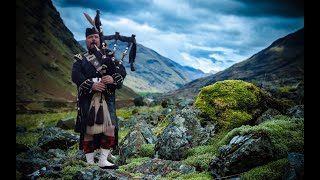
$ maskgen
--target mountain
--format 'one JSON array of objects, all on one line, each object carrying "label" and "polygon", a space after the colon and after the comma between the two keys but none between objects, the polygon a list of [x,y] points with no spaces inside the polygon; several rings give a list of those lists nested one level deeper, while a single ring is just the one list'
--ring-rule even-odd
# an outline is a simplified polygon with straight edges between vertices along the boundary
[{"label": "mountain", "polygon": [[[25,0],[21,1],[16,1],[16,77],[16,111],[24,111],[28,110],[41,111],[45,109],[49,110],[57,106],[67,106],[67,103],[75,103],[77,90],[75,85],[71,80],[71,71],[73,60],[73,55],[80,52],[85,51],[80,44],[74,39],[73,35],[65,25],[58,12],[50,0],[42,0],[28,1]],[[121,96],[117,96],[118,99],[129,99],[138,96],[131,89],[124,87],[122,91]]]},{"label": "mountain", "polygon": [[203,87],[215,83],[215,82],[230,79],[238,79],[258,84],[260,86],[269,88],[280,87],[296,87],[300,85],[303,86],[304,82],[304,28],[299,30],[275,41],[270,46],[255,54],[249,58],[230,67],[225,70],[209,76],[197,79],[176,90],[164,93],[158,98],[183,96],[196,97],[201,89]]},{"label": "mountain", "polygon": [[205,77],[210,75],[210,73],[205,73],[202,71],[189,66],[183,66],[179,64],[174,62],[174,65],[178,68],[179,68],[192,80],[198,79],[202,77]]},{"label": "mountain", "polygon": [[[124,64],[127,70],[128,75],[123,83],[137,92],[165,92],[176,89],[183,86],[183,85],[192,80],[208,75],[200,70],[187,66],[183,66],[168,58],[164,57],[155,51],[142,45],[137,42],[137,51],[135,65],[136,71],[132,72],[130,69],[128,61],[128,54],[124,59]],[[117,59],[121,59],[122,53],[128,44],[118,40],[117,45],[116,55]],[[112,49],[115,41],[108,41],[108,48]],[[84,40],[78,42],[85,48],[86,46]]]}]

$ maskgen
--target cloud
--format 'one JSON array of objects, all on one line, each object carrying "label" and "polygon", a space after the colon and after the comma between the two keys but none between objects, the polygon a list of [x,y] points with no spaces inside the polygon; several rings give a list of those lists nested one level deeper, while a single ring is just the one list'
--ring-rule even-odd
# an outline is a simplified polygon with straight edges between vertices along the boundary
[{"label": "cloud", "polygon": [[196,0],[198,1],[190,0],[138,0],[134,1],[128,0],[117,1],[103,0],[53,0],[54,4],[60,13],[66,25],[74,35],[76,40],[83,40],[85,28],[91,26],[82,14],[85,12],[94,17],[96,9],[100,9],[103,28],[105,34],[113,34],[117,31],[122,35],[131,36],[131,34],[136,34],[137,42],[156,51],[160,54],[173,60],[183,65],[188,64],[205,72],[219,71],[230,66],[234,63],[244,60],[250,57],[254,54],[270,45],[276,40],[303,27],[304,25],[304,17],[303,2],[296,0],[286,0],[282,1],[272,0],[261,0],[257,1],[253,0]]},{"label": "cloud", "polygon": [[183,58],[183,59],[184,60],[179,63],[185,66],[189,66],[193,67],[197,69],[199,69],[206,73],[209,73],[216,72],[220,71],[224,69],[223,64],[222,62],[213,63],[210,59],[206,58],[202,58],[191,56],[187,53],[184,53],[184,52],[180,54]]}]

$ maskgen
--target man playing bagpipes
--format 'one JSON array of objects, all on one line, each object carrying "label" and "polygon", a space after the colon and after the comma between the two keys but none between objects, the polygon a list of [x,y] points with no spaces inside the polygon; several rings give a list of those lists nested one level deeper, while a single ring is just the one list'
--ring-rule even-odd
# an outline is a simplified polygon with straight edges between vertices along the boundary
[{"label": "man playing bagpipes", "polygon": [[[116,115],[115,95],[116,89],[120,89],[127,74],[122,61],[131,45],[129,61],[131,65],[131,70],[134,71],[133,63],[135,58],[136,48],[135,35],[130,36],[132,37],[120,36],[118,32],[114,35],[104,36],[102,32],[100,17],[100,12],[98,9],[94,22],[86,13],[85,16],[93,26],[92,28],[86,28],[86,33],[85,31],[87,51],[74,55],[75,61],[72,68],[72,80],[77,86],[78,93],[77,97],[78,105],[78,112],[75,131],[76,132],[80,133],[80,138],[79,149],[85,152],[86,159],[88,164],[94,164],[95,149],[100,149],[100,155],[98,165],[99,167],[112,169],[117,167],[112,162],[115,158],[111,153],[110,148],[117,149],[118,143],[118,123]],[[118,40],[128,43],[121,60],[117,60],[115,53],[116,48],[112,50],[107,49],[106,45],[107,45],[106,41],[111,39],[115,39],[115,47]]]}]

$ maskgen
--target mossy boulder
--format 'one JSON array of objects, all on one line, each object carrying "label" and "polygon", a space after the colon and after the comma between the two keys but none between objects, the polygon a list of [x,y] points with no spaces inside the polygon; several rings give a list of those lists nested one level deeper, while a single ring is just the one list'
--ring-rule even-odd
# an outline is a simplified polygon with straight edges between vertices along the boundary
[{"label": "mossy boulder", "polygon": [[[230,175],[242,173],[256,167],[261,166],[273,161],[287,157],[288,153],[295,152],[304,154],[304,118],[291,118],[287,116],[277,115],[271,119],[255,126],[241,126],[230,131],[217,143],[220,144],[219,152],[214,159],[210,162],[209,167],[210,171],[214,177],[222,177]],[[256,180],[260,178],[252,178]]]},{"label": "mossy boulder", "polygon": [[196,108],[200,109],[202,118],[201,121],[205,124],[217,122],[220,127],[227,129],[232,129],[240,126],[244,124],[249,124],[249,122],[258,117],[266,110],[265,102],[269,102],[271,98],[267,94],[251,83],[246,82],[241,80],[227,80],[223,81],[220,81],[208,86],[204,87],[200,92],[194,104]]}]

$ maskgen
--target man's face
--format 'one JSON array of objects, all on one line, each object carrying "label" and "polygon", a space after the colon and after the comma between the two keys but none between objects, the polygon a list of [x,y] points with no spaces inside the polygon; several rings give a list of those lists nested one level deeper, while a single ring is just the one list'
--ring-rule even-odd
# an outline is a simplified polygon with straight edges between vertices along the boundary
[{"label": "man's face", "polygon": [[97,34],[92,34],[88,36],[87,35],[86,41],[86,45],[88,49],[88,50],[96,47],[93,46],[96,45],[99,49],[100,47],[100,42],[99,35]]}]

